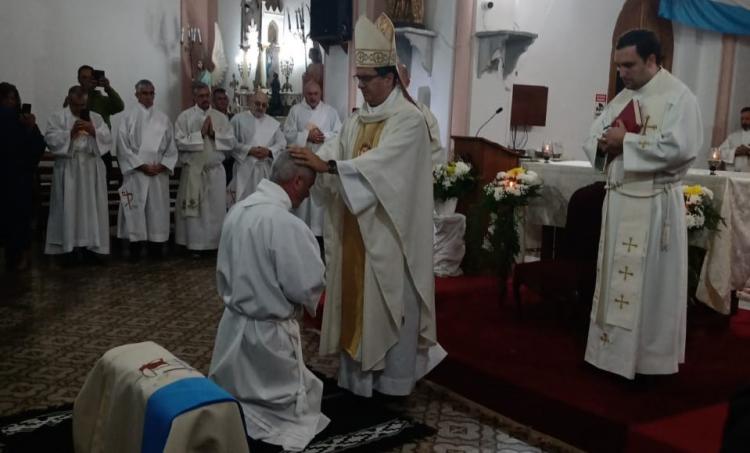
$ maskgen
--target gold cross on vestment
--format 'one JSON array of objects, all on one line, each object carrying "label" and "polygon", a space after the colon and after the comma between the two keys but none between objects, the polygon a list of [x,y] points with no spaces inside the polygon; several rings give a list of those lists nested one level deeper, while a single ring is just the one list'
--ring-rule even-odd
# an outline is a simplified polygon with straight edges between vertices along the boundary
[{"label": "gold cross on vestment", "polygon": [[651,125],[649,124],[650,118],[647,114],[646,119],[641,129],[641,135],[646,135],[647,130],[650,129],[656,130],[657,126],[655,125]]},{"label": "gold cross on vestment", "polygon": [[633,248],[637,248],[638,246],[637,244],[633,243],[633,239],[634,238],[630,237],[628,243],[624,242],[621,244],[627,247],[628,247],[628,253],[630,253],[632,247]]},{"label": "gold cross on vestment", "polygon": [[619,298],[614,300],[614,302],[619,304],[620,311],[621,310],[623,309],[623,305],[629,305],[629,301],[625,299],[624,300],[624,295],[621,294]]},{"label": "gold cross on vestment", "polygon": [[644,138],[640,140],[639,140],[638,144],[640,148],[645,148],[648,143],[649,145],[649,142]]},{"label": "gold cross on vestment", "polygon": [[625,266],[625,268],[623,269],[618,270],[618,274],[619,273],[623,275],[623,279],[625,282],[630,275],[631,278],[634,274],[631,272],[629,272],[629,266]]}]

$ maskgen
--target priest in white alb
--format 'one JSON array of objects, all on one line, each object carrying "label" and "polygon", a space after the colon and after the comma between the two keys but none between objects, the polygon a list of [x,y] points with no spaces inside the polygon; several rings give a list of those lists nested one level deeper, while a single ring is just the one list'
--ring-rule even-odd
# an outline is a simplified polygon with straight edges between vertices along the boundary
[{"label": "priest in white alb", "polygon": [[221,227],[226,211],[226,175],[222,164],[226,154],[233,150],[234,138],[227,116],[211,107],[209,86],[197,81],[193,86],[194,106],[180,113],[175,124],[175,139],[182,169],[175,210],[175,242],[193,251],[214,250],[218,248]]},{"label": "priest in white alb", "polygon": [[51,115],[48,121],[45,136],[47,147],[55,157],[45,249],[45,254],[61,254],[68,253],[79,247],[97,254],[109,254],[109,229],[108,198],[105,167],[100,156],[110,149],[112,140],[109,129],[101,116],[86,109],[87,93],[81,86],[70,87],[67,98],[68,107]]},{"label": "priest in white alb", "polygon": [[327,281],[320,349],[321,354],[340,353],[339,385],[359,395],[370,397],[374,391],[390,395],[409,395],[417,381],[445,357],[445,352],[437,342],[435,319],[432,250],[433,223],[432,164],[428,131],[424,117],[399,83],[394,26],[384,13],[374,23],[362,15],[355,27],[356,78],[364,99],[362,107],[348,118],[338,136],[326,142],[315,155],[309,148],[289,148],[292,155],[321,174],[316,185],[331,221],[325,225]]},{"label": "priest in white alb", "polygon": [[138,103],[120,119],[116,137],[116,144],[118,163],[123,176],[123,185],[120,189],[120,206],[118,216],[118,237],[136,243],[143,241],[154,243],[165,243],[169,238],[170,232],[169,175],[173,172],[178,155],[174,140],[173,126],[167,115],[153,106],[155,95],[155,88],[152,82],[144,79],[139,81],[135,86]]},{"label": "priest in white alb", "polygon": [[740,113],[741,128],[731,133],[720,146],[721,159],[730,165],[733,170],[744,172],[750,172],[750,166],[748,162],[750,155],[750,107],[743,107]]},{"label": "priest in white alb", "polygon": [[228,214],[223,227],[217,262],[217,286],[225,308],[219,326],[208,376],[235,397],[243,407],[248,436],[255,440],[281,446],[286,450],[300,451],[328,424],[329,419],[321,413],[322,381],[306,368],[303,360],[299,325],[296,319],[304,309],[314,317],[324,286],[324,269],[315,239],[308,227],[289,211],[306,199],[315,180],[315,173],[308,168],[297,164],[285,151],[276,156],[270,179],[262,180],[253,194],[235,204]]},{"label": "priest in white alb", "polygon": [[268,107],[268,96],[259,90],[252,97],[250,111],[241,112],[232,118],[231,123],[236,141],[232,154],[235,160],[232,179],[227,190],[229,194],[228,199],[230,205],[246,197],[254,192],[259,183],[270,175],[272,162],[275,155],[286,147],[286,141],[282,132],[280,123],[274,118],[265,114]]},{"label": "priest in white alb", "polygon": [[[585,360],[599,368],[633,379],[636,374],[673,374],[685,358],[686,312],[687,308],[687,231],[681,181],[694,161],[703,144],[701,116],[696,98],[686,86],[661,66],[661,49],[655,34],[648,30],[631,30],[618,39],[613,58],[625,87],[607,106],[593,125],[583,147],[593,164],[600,155],[606,162],[607,193],[604,201],[596,283]],[[630,102],[641,116],[639,130],[628,132],[625,127],[634,118],[617,118]]]},{"label": "priest in white alb", "polygon": [[[308,147],[315,153],[325,141],[332,139],[342,129],[338,114],[334,108],[324,103],[321,99],[321,88],[316,81],[311,79],[306,82],[303,89],[304,100],[291,108],[284,124],[284,133],[288,144],[303,147]],[[299,217],[310,227],[316,237],[322,239],[323,233],[323,207],[314,192],[293,212]]]}]

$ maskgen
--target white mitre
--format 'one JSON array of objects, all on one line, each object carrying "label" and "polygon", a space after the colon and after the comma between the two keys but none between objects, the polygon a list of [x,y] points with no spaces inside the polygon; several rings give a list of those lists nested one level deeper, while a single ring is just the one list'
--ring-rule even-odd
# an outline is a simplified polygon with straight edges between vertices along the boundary
[{"label": "white mitre", "polygon": [[398,62],[395,38],[395,31],[393,23],[385,13],[382,13],[373,24],[366,16],[360,16],[355,26],[355,65],[358,67],[370,67],[374,68],[379,67],[396,66]]}]

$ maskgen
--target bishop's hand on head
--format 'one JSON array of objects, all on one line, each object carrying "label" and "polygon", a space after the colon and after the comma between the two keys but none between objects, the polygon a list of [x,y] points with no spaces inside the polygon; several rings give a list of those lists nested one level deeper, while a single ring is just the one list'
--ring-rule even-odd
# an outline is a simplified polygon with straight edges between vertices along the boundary
[{"label": "bishop's hand on head", "polygon": [[295,146],[289,146],[287,149],[291,156],[297,163],[308,167],[319,173],[323,173],[328,171],[328,163],[324,161],[308,148]]}]

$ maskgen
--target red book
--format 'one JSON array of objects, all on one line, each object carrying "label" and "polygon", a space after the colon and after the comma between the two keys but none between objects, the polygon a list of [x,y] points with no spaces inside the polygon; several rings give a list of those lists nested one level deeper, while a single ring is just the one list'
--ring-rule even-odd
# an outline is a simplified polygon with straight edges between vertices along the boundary
[{"label": "red book", "polygon": [[640,133],[642,126],[641,112],[639,102],[633,98],[623,109],[612,123],[611,127],[616,126],[618,120],[623,123],[627,132],[636,134]]}]

